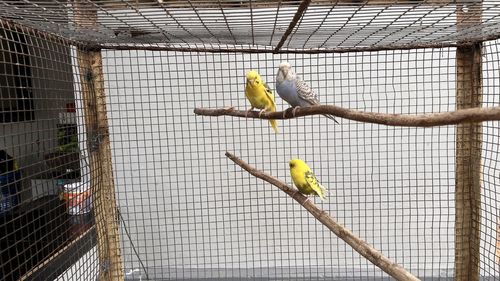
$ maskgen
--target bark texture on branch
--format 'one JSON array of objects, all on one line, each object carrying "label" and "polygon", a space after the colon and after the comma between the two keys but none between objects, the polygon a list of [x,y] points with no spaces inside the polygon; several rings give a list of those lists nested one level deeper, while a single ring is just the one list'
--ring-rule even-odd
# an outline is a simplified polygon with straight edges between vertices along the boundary
[{"label": "bark texture on branch", "polygon": [[198,115],[209,116],[230,116],[259,119],[290,119],[304,116],[329,114],[334,116],[356,121],[386,125],[391,126],[424,127],[440,126],[487,121],[500,120],[500,107],[478,108],[459,109],[455,111],[438,113],[415,115],[392,114],[369,112],[359,111],[340,107],[332,105],[320,105],[308,107],[298,108],[294,117],[292,111],[288,109],[284,111],[268,113],[263,113],[260,117],[257,111],[250,112],[237,110],[233,108],[222,108],[218,109],[204,108],[195,108],[194,113]]},{"label": "bark texture on branch", "polygon": [[344,241],[360,254],[385,272],[398,280],[409,281],[415,281],[419,279],[398,264],[390,260],[372,246],[352,233],[351,231],[338,223],[325,211],[316,206],[311,200],[307,200],[307,197],[302,194],[282,181],[270,175],[251,166],[243,160],[226,151],[226,156],[235,163],[255,177],[262,179],[272,184],[289,195],[300,204],[320,222],[327,227],[338,237]]}]

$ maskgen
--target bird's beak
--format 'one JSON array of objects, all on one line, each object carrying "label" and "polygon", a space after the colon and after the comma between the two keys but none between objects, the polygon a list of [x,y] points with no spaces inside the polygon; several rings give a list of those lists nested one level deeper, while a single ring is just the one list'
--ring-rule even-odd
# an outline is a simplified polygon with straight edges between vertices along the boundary
[{"label": "bird's beak", "polygon": [[255,79],[247,79],[247,84],[252,84],[253,85],[255,81]]}]

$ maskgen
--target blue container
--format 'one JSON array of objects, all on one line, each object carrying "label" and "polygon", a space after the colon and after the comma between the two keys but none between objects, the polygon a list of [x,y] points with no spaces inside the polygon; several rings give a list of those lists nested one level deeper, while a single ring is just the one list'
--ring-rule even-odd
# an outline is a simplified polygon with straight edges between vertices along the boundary
[{"label": "blue container", "polygon": [[15,160],[3,150],[0,150],[0,215],[1,215],[10,210],[19,204],[19,194],[18,194],[21,189],[21,173]]},{"label": "blue container", "polygon": [[21,171],[14,171],[6,174],[0,175],[0,187],[1,191],[0,196],[0,215],[10,210],[19,204],[19,189],[21,177]]}]

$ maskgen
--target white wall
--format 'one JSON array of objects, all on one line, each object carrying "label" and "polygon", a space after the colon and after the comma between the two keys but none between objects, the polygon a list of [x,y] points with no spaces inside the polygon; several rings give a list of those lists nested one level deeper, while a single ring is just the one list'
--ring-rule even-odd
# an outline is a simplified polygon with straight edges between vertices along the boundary
[{"label": "white wall", "polygon": [[[244,95],[244,75],[247,70],[258,69],[273,89],[276,69],[281,60],[289,60],[318,91],[322,102],[367,111],[413,114],[455,110],[455,51],[451,49],[326,55],[269,55],[218,54],[132,51],[105,51],[104,59],[115,176],[120,208],[124,216],[139,256],[151,275],[161,278],[268,276],[282,277],[384,275],[314,220],[299,206],[277,189],[248,175],[225,158],[224,151],[231,151],[253,165],[289,182],[288,161],[295,156],[307,161],[331,194],[327,202],[315,201],[341,223],[389,257],[420,276],[453,276],[454,246],[455,127],[419,128],[388,127],[340,119],[340,126],[323,117],[310,117],[278,122],[281,133],[274,134],[266,121],[223,117],[203,117],[192,114],[195,107],[217,107],[234,106],[242,110],[249,107]],[[130,242],[123,234],[126,269],[141,269],[140,264]],[[484,275],[495,272],[492,265],[494,250],[487,249]],[[287,108],[282,100],[277,97],[278,109]],[[495,237],[494,229],[489,229],[484,236]]]}]

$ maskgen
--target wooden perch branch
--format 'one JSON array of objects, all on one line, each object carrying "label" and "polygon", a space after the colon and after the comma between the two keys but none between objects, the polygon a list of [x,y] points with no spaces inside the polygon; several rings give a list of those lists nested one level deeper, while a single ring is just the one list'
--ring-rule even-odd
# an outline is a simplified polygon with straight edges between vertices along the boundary
[{"label": "wooden perch branch", "polygon": [[241,159],[226,151],[225,155],[235,163],[255,177],[262,179],[274,185],[289,195],[299,203],[319,221],[327,227],[338,237],[344,241],[360,254],[385,272],[398,280],[413,280],[420,280],[398,264],[390,260],[368,243],[356,236],[348,229],[339,224],[325,211],[319,208],[310,200],[295,189],[291,187],[284,182],[264,172],[258,170]]},{"label": "wooden perch branch", "polygon": [[212,109],[208,108],[195,108],[194,113],[198,115],[211,116],[230,116],[263,119],[288,119],[311,115],[319,115],[328,114],[347,119],[363,122],[387,125],[390,126],[427,127],[449,125],[465,123],[500,120],[500,107],[478,108],[474,108],[462,109],[449,112],[415,115],[389,114],[383,113],[367,112],[348,109],[332,105],[320,105],[316,106],[298,108],[294,117],[291,108],[284,111],[263,113],[259,118],[257,110],[249,112],[236,110],[233,108]]}]

